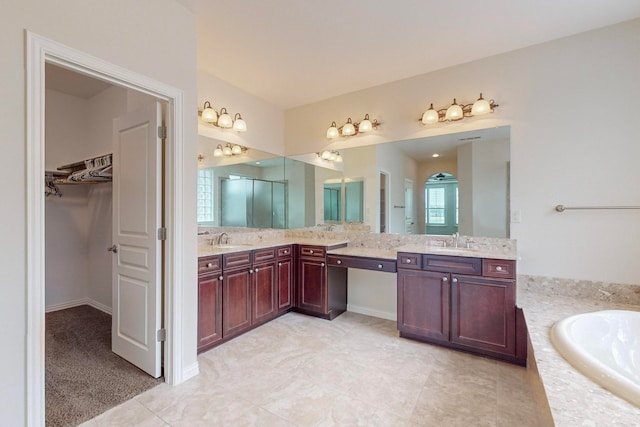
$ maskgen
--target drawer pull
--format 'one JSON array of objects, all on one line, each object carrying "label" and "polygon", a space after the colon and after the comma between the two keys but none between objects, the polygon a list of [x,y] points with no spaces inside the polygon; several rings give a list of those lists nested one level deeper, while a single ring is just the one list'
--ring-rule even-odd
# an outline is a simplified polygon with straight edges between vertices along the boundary
[{"label": "drawer pull", "polygon": [[382,264],[378,264],[377,267],[378,269],[382,269],[383,267],[383,265]]},{"label": "drawer pull", "polygon": [[217,278],[221,281],[223,280],[223,276],[221,275]]},{"label": "drawer pull", "polygon": [[503,270],[502,266],[497,266],[496,269],[496,271],[501,272]]},{"label": "drawer pull", "polygon": [[337,260],[337,262],[335,262],[339,265],[343,263],[342,262],[341,260]]},{"label": "drawer pull", "polygon": [[290,252],[288,250],[284,250],[283,252],[284,254],[288,254]]},{"label": "drawer pull", "polygon": [[213,267],[213,263],[208,263],[207,266],[208,268],[212,268]]},{"label": "drawer pull", "polygon": [[405,261],[407,264],[411,264],[412,260],[411,262],[411,259],[407,258],[409,259],[405,259],[407,260]]},{"label": "drawer pull", "polygon": [[310,252],[309,250],[310,254],[314,254],[314,250],[310,250]]}]

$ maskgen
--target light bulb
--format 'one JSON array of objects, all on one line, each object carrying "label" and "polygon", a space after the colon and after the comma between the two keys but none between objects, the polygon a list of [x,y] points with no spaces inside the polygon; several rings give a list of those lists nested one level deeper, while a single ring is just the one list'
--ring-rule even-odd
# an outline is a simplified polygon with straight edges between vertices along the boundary
[{"label": "light bulb", "polygon": [[480,96],[478,100],[474,102],[473,107],[472,105],[471,115],[475,116],[478,115],[482,115],[491,112],[491,106],[489,102],[482,97],[482,93],[480,93]]},{"label": "light bulb", "polygon": [[236,144],[236,145],[233,146],[231,151],[233,155],[238,155],[242,153],[242,148],[241,146]]},{"label": "light bulb", "polygon": [[433,104],[431,104],[428,110],[425,111],[422,117],[422,123],[426,125],[426,124],[430,124],[437,123],[439,120],[439,115],[437,111],[433,108]]},{"label": "light bulb", "polygon": [[463,118],[463,111],[461,106],[456,103],[456,99],[454,98],[453,104],[447,109],[445,116],[445,120],[455,121]]},{"label": "light bulb", "polygon": [[372,124],[370,120],[369,121],[369,116],[370,115],[366,114],[364,119],[360,122],[358,130],[360,131],[358,132],[367,132],[372,130]]},{"label": "light bulb", "polygon": [[220,114],[218,118],[218,126],[222,128],[231,128],[233,124],[232,118],[231,117],[227,112],[226,108],[223,107],[220,112]]},{"label": "light bulb", "polygon": [[327,150],[326,150],[321,153],[321,158],[324,160],[328,160],[330,157],[331,153]]},{"label": "light bulb", "polygon": [[331,161],[335,161],[337,157],[335,152],[333,151],[331,151],[329,155],[329,160]]},{"label": "light bulb", "polygon": [[201,115],[202,120],[209,123],[216,123],[218,118],[218,116],[216,112],[211,106],[210,102],[206,101],[202,112]]},{"label": "light bulb", "polygon": [[326,137],[329,139],[331,139],[335,138],[339,136],[339,133],[335,122],[332,122],[331,126],[328,129],[326,133]]},{"label": "light bulb", "polygon": [[240,132],[244,132],[248,129],[245,122],[242,118],[240,114],[241,113],[236,113],[234,117],[233,128],[236,131]]},{"label": "light bulb", "polygon": [[340,153],[338,152],[336,152],[336,157],[335,162],[341,163],[342,161],[343,163],[343,159]]},{"label": "light bulb", "polygon": [[227,156],[231,156],[232,154],[232,148],[228,145],[226,145],[222,150],[224,155]]},{"label": "light bulb", "polygon": [[348,119],[347,123],[343,126],[342,131],[342,135],[346,136],[350,136],[355,134],[355,128],[350,117]]},{"label": "light bulb", "polygon": [[219,157],[223,156],[223,152],[222,147],[221,145],[218,145],[214,151],[213,155],[215,156],[213,157]]}]

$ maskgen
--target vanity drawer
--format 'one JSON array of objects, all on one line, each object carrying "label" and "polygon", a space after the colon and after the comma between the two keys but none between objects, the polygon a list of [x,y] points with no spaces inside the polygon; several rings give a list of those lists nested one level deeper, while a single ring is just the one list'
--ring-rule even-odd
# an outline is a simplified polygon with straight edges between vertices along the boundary
[{"label": "vanity drawer", "polygon": [[325,247],[315,246],[309,246],[301,245],[299,248],[299,252],[300,256],[318,258],[324,258],[326,253]]},{"label": "vanity drawer", "polygon": [[264,249],[259,249],[254,251],[254,255],[253,262],[256,263],[263,262],[275,259],[276,249],[274,248],[268,248]]},{"label": "vanity drawer", "polygon": [[516,266],[515,261],[511,260],[493,259],[483,259],[483,275],[487,277],[502,278],[514,279],[516,276]]},{"label": "vanity drawer", "polygon": [[391,272],[396,272],[396,261],[394,260],[367,257],[349,256],[334,255],[328,254],[327,261],[328,265],[347,268],[356,268],[376,271]]},{"label": "vanity drawer", "polygon": [[203,257],[198,258],[198,275],[212,273],[221,270],[221,258],[219,254],[215,256],[211,256]]},{"label": "vanity drawer", "polygon": [[424,270],[458,274],[475,275],[482,276],[482,258],[447,256],[424,254],[422,268]]},{"label": "vanity drawer", "polygon": [[242,252],[238,252],[234,253],[223,254],[223,269],[229,269],[238,267],[249,266],[251,263],[251,251],[246,251]]},{"label": "vanity drawer", "polygon": [[292,249],[291,245],[287,245],[287,246],[278,247],[277,250],[277,254],[278,258],[280,258],[291,257],[292,253]]},{"label": "vanity drawer", "polygon": [[399,252],[397,259],[397,268],[420,270],[421,268],[421,255],[414,253],[407,253]]}]

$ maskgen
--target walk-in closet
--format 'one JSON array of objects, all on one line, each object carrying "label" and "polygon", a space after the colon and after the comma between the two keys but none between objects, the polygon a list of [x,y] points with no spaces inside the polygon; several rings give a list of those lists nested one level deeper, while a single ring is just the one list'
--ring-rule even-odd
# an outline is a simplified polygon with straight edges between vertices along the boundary
[{"label": "walk-in closet", "polygon": [[53,65],[46,65],[45,151],[45,251],[46,313],[45,355],[46,388],[46,426],[74,426],[162,382],[162,378],[154,378],[119,356],[112,352],[112,292],[113,262],[112,225],[113,199],[113,147],[114,119],[156,102],[155,98]]}]

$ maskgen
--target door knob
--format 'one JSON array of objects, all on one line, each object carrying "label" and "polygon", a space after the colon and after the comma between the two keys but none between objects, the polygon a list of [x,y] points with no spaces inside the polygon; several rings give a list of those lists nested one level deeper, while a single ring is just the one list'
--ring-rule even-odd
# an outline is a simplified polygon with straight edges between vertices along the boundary
[{"label": "door knob", "polygon": [[113,245],[106,250],[113,252],[114,254],[117,253],[118,253],[119,245],[115,244],[116,245]]}]

